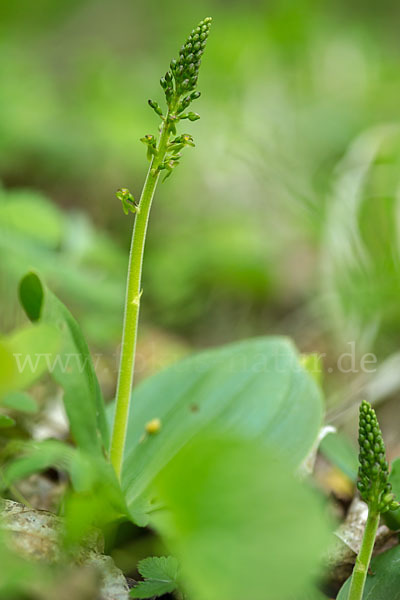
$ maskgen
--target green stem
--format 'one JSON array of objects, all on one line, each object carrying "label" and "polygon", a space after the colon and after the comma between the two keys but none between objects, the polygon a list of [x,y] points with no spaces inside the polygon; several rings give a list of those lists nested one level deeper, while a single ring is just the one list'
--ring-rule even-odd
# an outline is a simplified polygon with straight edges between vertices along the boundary
[{"label": "green stem", "polygon": [[362,600],[363,593],[372,553],[379,521],[379,513],[369,511],[361,547],[357,557],[352,576],[348,599],[349,600]]},{"label": "green stem", "polygon": [[160,175],[159,167],[165,158],[169,136],[169,113],[163,124],[156,154],[151,162],[140,198],[139,211],[136,215],[133,231],[129,259],[121,353],[116,398],[116,404],[110,450],[110,459],[118,478],[120,478],[125,444],[135,363],[135,358],[139,313],[140,307],[142,267],[147,229],[151,206],[155,191]]}]

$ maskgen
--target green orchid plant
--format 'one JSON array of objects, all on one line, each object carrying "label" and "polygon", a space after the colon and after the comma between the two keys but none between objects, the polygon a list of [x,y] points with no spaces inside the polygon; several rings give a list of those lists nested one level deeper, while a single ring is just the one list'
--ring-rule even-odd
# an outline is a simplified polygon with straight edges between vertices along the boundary
[{"label": "green orchid plant", "polygon": [[148,101],[150,106],[162,121],[158,138],[150,134],[143,137],[141,141],[147,146],[147,155],[150,165],[139,202],[136,202],[129,190],[123,188],[116,193],[121,202],[125,213],[134,212],[136,216],[132,236],[127,282],[121,353],[116,398],[116,406],[110,450],[111,461],[118,477],[120,477],[124,451],[134,371],[139,312],[142,293],[141,283],[143,259],[149,216],[154,195],[161,173],[165,173],[164,181],[179,164],[182,150],[187,146],[194,146],[193,139],[190,134],[177,135],[177,125],[184,120],[194,121],[200,118],[197,113],[187,111],[192,102],[200,97],[200,92],[196,90],[201,62],[201,58],[207,42],[212,19],[208,16],[191,33],[180,51],[179,58],[171,61],[170,68],[159,82],[165,94],[166,104],[165,115],[158,103],[152,100]]}]

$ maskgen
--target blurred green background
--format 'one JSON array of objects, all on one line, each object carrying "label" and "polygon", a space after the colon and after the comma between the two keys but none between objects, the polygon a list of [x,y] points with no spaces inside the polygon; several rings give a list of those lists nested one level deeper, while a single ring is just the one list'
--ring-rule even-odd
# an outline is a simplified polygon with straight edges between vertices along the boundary
[{"label": "blurred green background", "polygon": [[[399,4],[391,0],[379,2],[255,1],[200,0],[195,3],[140,2],[131,0],[20,0],[0,3],[0,329],[6,333],[22,318],[16,308],[17,279],[30,267],[38,269],[80,320],[94,352],[109,360],[109,378],[102,382],[111,398],[115,376],[115,355],[120,339],[126,266],[132,220],[124,215],[114,190],[127,186],[138,197],[148,167],[140,136],[156,132],[157,120],[147,104],[148,97],[163,102],[159,80],[192,27],[208,14],[215,18],[200,76],[201,97],[195,108],[203,118],[182,128],[194,136],[197,148],[187,151],[180,167],[158,190],[152,214],[145,260],[139,372],[143,375],[191,349],[218,344],[247,336],[277,333],[292,335],[303,351],[325,352],[326,386],[332,392],[331,405],[349,400],[371,383],[370,375],[339,372],[336,359],[354,344],[358,362],[364,352],[375,352],[379,363],[396,357],[400,336],[399,278],[400,84]],[[389,392],[374,387],[376,397]]]}]

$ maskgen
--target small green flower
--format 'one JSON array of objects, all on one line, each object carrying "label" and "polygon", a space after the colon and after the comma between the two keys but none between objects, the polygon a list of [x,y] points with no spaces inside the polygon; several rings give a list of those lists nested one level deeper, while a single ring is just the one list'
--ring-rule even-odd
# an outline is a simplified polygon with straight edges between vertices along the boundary
[{"label": "small green flower", "polygon": [[[147,100],[150,106],[161,119],[163,123],[160,130],[167,132],[168,136],[176,135],[178,123],[183,119],[187,119],[192,122],[197,120],[201,117],[195,112],[185,112],[193,101],[198,99],[201,94],[196,89],[201,60],[207,41],[212,20],[211,17],[207,17],[192,31],[185,43],[181,48],[179,58],[171,61],[170,69],[160,81],[166,97],[167,111],[165,115],[157,102],[153,100]],[[152,136],[148,135],[140,140],[147,145],[147,157],[150,162],[156,161],[156,167],[152,166],[152,172],[156,173],[165,170],[166,174],[163,181],[168,178],[179,163],[179,152],[186,146],[194,146],[193,139],[187,133],[167,143],[165,155],[161,158],[157,140]],[[161,153],[165,153],[163,148]]]},{"label": "small green flower", "polygon": [[123,210],[126,215],[130,213],[136,213],[140,212],[138,204],[131,193],[127,188],[120,188],[116,193],[117,198],[121,201]]},{"label": "small green flower", "polygon": [[400,505],[395,499],[391,486],[388,480],[389,476],[389,467],[386,458],[386,451],[376,414],[368,402],[362,400],[359,413],[359,480],[357,484],[361,497],[368,505],[372,511],[382,513],[392,510],[396,510]]},{"label": "small green flower", "polygon": [[153,135],[149,134],[148,134],[139,140],[147,146],[147,157],[149,161],[151,161],[154,155],[155,157],[157,150],[157,143],[156,139]]}]

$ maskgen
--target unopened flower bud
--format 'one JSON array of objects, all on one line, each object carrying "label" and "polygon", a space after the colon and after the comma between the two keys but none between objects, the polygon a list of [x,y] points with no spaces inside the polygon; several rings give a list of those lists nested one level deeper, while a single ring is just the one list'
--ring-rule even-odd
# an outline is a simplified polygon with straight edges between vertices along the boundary
[{"label": "unopened flower bud", "polygon": [[369,403],[363,401],[360,406],[359,429],[359,444],[360,448],[359,457],[359,480],[357,486],[362,498],[369,506],[371,510],[383,513],[393,509],[390,507],[399,505],[395,501],[395,497],[391,490],[391,486],[388,480],[388,465],[385,455],[385,448],[376,415]]}]

